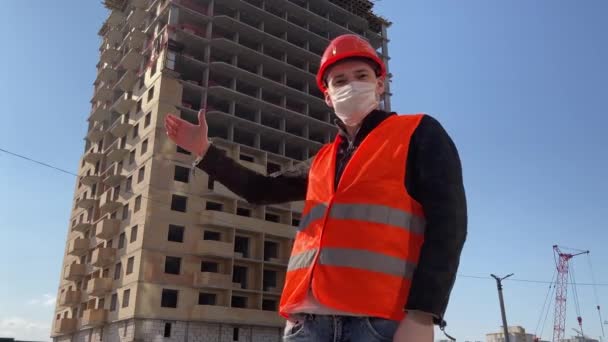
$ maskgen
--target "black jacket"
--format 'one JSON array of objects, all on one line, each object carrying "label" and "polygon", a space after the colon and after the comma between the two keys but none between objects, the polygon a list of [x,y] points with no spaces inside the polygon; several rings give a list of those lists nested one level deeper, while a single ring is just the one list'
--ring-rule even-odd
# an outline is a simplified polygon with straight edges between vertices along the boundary
[{"label": "black jacket", "polygon": [[[460,160],[455,145],[438,121],[428,115],[423,118],[413,134],[411,139],[404,185],[410,195],[422,205],[425,213],[427,224],[424,243],[421,252],[419,263],[415,273],[406,309],[430,313],[434,315],[436,324],[445,325],[443,318],[455,279],[463,246],[467,231],[467,212]],[[211,145],[206,155],[198,167],[206,172],[212,177],[249,202],[255,204],[269,204],[304,200],[306,195],[308,175],[312,159],[300,163],[289,169],[266,176],[244,167],[229,157],[221,150]],[[353,153],[366,136],[385,119],[394,114],[377,110],[371,113],[365,118],[354,140],[344,139],[338,151],[335,179],[337,185],[345,166]],[[346,135],[341,122],[337,122],[339,129],[339,134]]]}]

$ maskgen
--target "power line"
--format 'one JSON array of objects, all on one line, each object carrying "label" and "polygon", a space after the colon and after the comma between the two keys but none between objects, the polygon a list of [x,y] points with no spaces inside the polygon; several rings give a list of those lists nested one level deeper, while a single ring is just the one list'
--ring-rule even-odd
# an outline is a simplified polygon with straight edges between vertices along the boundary
[{"label": "power line", "polygon": [[[534,280],[529,279],[525,279],[509,278],[508,281],[520,282],[529,283],[550,284],[554,283],[552,281]],[[489,277],[458,274],[457,276],[459,277],[466,278],[478,279],[489,280],[493,280],[493,278]],[[608,286],[608,283],[578,283],[578,282],[574,285],[580,286],[578,285],[587,286]],[[574,283],[566,283],[568,284],[572,284]]]},{"label": "power line", "polygon": [[[43,166],[51,169],[77,177],[82,176],[66,170],[17,153],[6,150],[0,147],[0,151],[8,154]],[[527,279],[509,278],[507,281],[544,284],[552,284],[552,281],[536,280]],[[493,280],[493,278],[486,276],[480,276],[461,274],[457,274],[457,277],[486,280]],[[576,283],[577,286],[608,286],[608,283]],[[142,198],[166,205],[170,203],[156,199],[155,199],[142,195]],[[150,188],[162,191],[171,191],[171,189],[167,189],[154,186],[147,184]],[[177,191],[177,192],[194,196],[202,196],[198,194],[181,191]],[[216,220],[223,223],[232,225],[234,223],[224,220],[218,219]],[[135,193],[131,191],[125,190],[125,192],[135,196]],[[177,161],[169,159],[163,158],[161,159],[173,162]]]},{"label": "power line", "polygon": [[78,175],[69,171],[44,163],[45,162],[38,161],[22,155],[8,151],[4,149],[0,148],[0,151],[4,152],[13,156],[24,159],[31,162],[36,163],[49,168],[68,174],[79,177],[78,176]]}]

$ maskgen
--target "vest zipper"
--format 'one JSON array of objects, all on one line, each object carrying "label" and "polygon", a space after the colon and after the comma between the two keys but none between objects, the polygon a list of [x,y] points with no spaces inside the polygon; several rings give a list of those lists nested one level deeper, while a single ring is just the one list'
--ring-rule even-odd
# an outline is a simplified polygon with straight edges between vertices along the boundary
[{"label": "vest zipper", "polygon": [[[354,142],[355,141],[349,139],[348,146],[344,154],[340,159],[337,166],[339,174],[340,175],[338,179],[336,179],[334,188],[334,192],[336,191],[342,178],[346,165],[350,160],[355,149]],[[336,177],[336,175],[333,176]]]}]

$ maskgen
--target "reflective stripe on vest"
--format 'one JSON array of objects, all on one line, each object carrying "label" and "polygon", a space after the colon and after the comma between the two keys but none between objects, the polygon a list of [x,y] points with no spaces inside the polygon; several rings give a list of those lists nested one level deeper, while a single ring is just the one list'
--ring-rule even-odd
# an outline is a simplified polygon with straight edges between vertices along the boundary
[{"label": "reflective stripe on vest", "polygon": [[[369,251],[343,248],[323,248],[319,256],[318,264],[330,266],[338,266],[354,268],[382,273],[405,278],[412,278],[416,267],[413,263],[386,255]],[[313,262],[318,249],[312,249],[291,257],[288,266],[288,271],[293,271],[299,269],[310,267]]]},{"label": "reflective stripe on vest", "polygon": [[[364,221],[388,225],[398,227],[409,231],[415,234],[423,234],[426,226],[426,221],[421,217],[415,216],[408,212],[398,209],[380,205],[372,204],[349,204],[335,203],[332,207],[330,214],[330,218],[345,220],[351,220]],[[325,204],[318,204],[311,209],[302,219],[300,224],[297,230],[301,231],[305,229],[314,221],[324,217],[327,207]]]}]

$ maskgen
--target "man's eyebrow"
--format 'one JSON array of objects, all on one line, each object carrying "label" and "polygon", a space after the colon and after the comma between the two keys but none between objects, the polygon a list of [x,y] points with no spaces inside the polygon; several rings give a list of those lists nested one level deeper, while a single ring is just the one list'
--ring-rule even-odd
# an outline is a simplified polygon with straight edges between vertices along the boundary
[{"label": "man's eyebrow", "polygon": [[344,77],[345,75],[345,73],[341,73],[333,76],[334,80],[336,78]]}]

